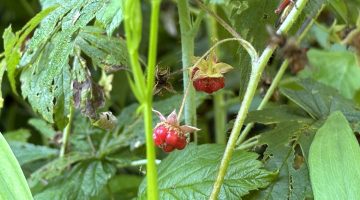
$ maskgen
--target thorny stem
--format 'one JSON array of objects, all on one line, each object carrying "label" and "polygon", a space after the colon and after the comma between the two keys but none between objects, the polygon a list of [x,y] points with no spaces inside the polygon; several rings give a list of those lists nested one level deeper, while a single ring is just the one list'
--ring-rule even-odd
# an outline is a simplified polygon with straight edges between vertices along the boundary
[{"label": "thorny stem", "polygon": [[[243,102],[237,116],[228,142],[221,162],[219,170],[210,198],[211,200],[215,200],[218,196],[226,173],[230,163],[232,155],[235,149],[236,142],[240,134],[240,131],[242,127],[247,114],[251,103],[256,91],[262,72],[271,56],[277,47],[278,46],[273,45],[269,45],[263,52],[261,56],[257,61],[252,63],[252,72],[251,72],[249,84],[246,91]],[[287,33],[294,23],[298,18],[301,12],[304,8],[308,0],[298,0],[295,7],[291,11],[286,19],[277,32],[278,34],[282,34]]]},{"label": "thorny stem", "polygon": [[74,115],[74,107],[72,103],[71,102],[70,108],[70,112],[68,116],[68,120],[69,120],[66,126],[63,131],[62,143],[59,156],[60,158],[64,157],[66,150],[66,146],[67,148],[69,138],[71,131],[71,126],[73,121]]},{"label": "thorny stem", "polygon": [[[285,59],[279,69],[270,86],[261,102],[257,109],[258,110],[260,110],[264,108],[268,102],[275,91],[281,80],[289,64],[289,60]],[[305,27],[299,35],[296,42],[299,44],[308,32],[314,23],[316,19],[324,8],[324,4],[320,9],[315,17],[315,18],[311,18],[309,23],[305,24]],[[242,134],[241,132],[242,137],[239,137],[236,144],[240,145],[247,136],[253,127],[255,123],[250,123],[246,125],[246,126],[242,132]]]}]

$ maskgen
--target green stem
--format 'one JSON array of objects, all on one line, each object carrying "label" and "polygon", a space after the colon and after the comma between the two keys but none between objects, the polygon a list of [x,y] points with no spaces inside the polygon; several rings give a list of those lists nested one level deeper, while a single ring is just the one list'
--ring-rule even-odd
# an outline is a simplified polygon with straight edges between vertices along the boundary
[{"label": "green stem", "polygon": [[64,157],[66,150],[66,148],[68,144],[69,138],[71,131],[71,126],[73,121],[74,115],[74,108],[72,104],[72,102],[70,106],[70,111],[68,119],[69,120],[67,125],[66,126],[63,131],[62,144],[60,151],[59,157],[61,158]]},{"label": "green stem", "polygon": [[154,142],[152,136],[152,131],[153,127],[152,120],[152,108],[151,103],[145,103],[144,110],[144,116],[146,136],[146,154],[147,160],[148,162],[146,163],[147,171],[146,177],[147,179],[147,199],[151,200],[155,200],[158,199],[158,192],[157,175],[156,162],[155,164],[156,156],[155,147]]},{"label": "green stem", "polygon": [[[191,80],[190,80],[188,68],[191,66],[192,57],[194,56],[194,35],[192,31],[192,27],[189,9],[188,1],[184,0],[178,0],[177,2],[178,8],[180,28],[181,35],[182,53],[183,78],[183,90],[185,95],[187,87]],[[195,95],[195,91],[193,87],[189,87],[187,94],[187,97],[185,101],[184,110],[185,124],[189,124],[196,127],[196,112]],[[195,132],[194,137],[195,144],[197,142],[197,135]]]},{"label": "green stem", "polygon": [[[287,58],[282,64],[279,69],[270,86],[264,97],[261,102],[257,109],[258,110],[260,110],[264,108],[268,102],[275,91],[281,80],[289,64],[289,62]],[[324,6],[322,6],[316,16],[317,17],[310,19],[310,23],[306,24],[306,26],[297,39],[297,44],[299,44],[308,32],[314,23],[316,18],[318,17],[322,10],[323,10]],[[246,125],[246,126],[242,132],[242,134],[241,132],[242,137],[239,137],[236,144],[240,145],[247,136],[253,127],[255,123],[250,123]]]},{"label": "green stem", "polygon": [[152,108],[153,94],[153,90],[155,79],[155,73],[157,52],[158,30],[158,26],[160,5],[161,1],[159,0],[152,0],[151,2],[152,8],[151,13],[150,32],[148,56],[147,77],[147,82],[146,84],[147,88],[146,97],[146,102],[144,105],[144,119],[146,135],[146,146],[147,164],[146,162],[147,170],[147,199],[151,200],[159,199],[157,178],[156,159],[156,155],[154,142],[152,136],[153,125],[152,122]]},{"label": "green stem", "polygon": [[160,5],[161,0],[151,0],[152,6],[150,28],[148,57],[147,76],[146,83],[144,76],[139,60],[138,50],[141,39],[142,26],[141,5],[139,0],[125,1],[125,30],[127,38],[127,46],[130,58],[132,70],[135,84],[130,79],[131,88],[141,105],[144,117],[145,134],[146,142],[147,173],[146,177],[147,183],[147,199],[151,200],[155,200],[159,197],[158,193],[157,172],[155,160],[156,160],[156,155],[154,142],[152,136],[152,131],[153,127],[152,120],[152,105],[153,89],[155,78],[155,70],[157,51],[158,29],[158,25]]},{"label": "green stem", "polygon": [[[211,200],[217,199],[226,173],[230,163],[232,155],[235,149],[236,142],[240,134],[240,131],[242,127],[247,114],[251,103],[256,91],[262,73],[268,61],[275,50],[277,46],[271,45],[266,48],[257,62],[253,63],[249,84],[245,93],[244,99],[235,121],[234,126],[231,132],[230,137],[225,150],[220,166],[219,170],[210,198]],[[298,18],[301,12],[304,8],[308,0],[298,0],[295,6],[277,32],[278,34],[282,34],[287,33],[294,23]]]},{"label": "green stem", "polygon": [[[215,126],[215,139],[216,143],[221,144],[225,144],[226,142],[226,119],[226,108],[222,105],[224,105],[224,95],[222,90],[220,90],[213,95],[213,102]],[[212,17],[209,17],[207,21],[209,36],[209,43],[211,44],[218,40],[217,24],[216,20]],[[211,5],[212,10],[216,15],[216,5]],[[215,51],[217,55],[219,54],[218,49],[216,47]],[[204,11],[203,9],[202,12]]]},{"label": "green stem", "polygon": [[147,92],[148,98],[152,99],[152,96],[155,79],[155,71],[157,50],[158,34],[158,29],[159,13],[161,0],[152,0],[151,2],[152,4],[151,21],[149,47],[148,53],[147,76]]}]

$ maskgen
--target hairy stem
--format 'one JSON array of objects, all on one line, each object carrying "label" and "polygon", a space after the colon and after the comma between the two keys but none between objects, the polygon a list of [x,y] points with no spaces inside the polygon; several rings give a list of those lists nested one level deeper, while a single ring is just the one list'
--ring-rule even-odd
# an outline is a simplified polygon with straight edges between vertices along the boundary
[{"label": "hairy stem", "polygon": [[[268,102],[278,86],[289,64],[289,60],[285,59],[274,78],[270,86],[260,104],[256,110],[260,110],[264,108]],[[309,18],[310,22],[306,23],[304,28],[301,33],[297,34],[299,35],[296,42],[299,44],[308,32],[314,23],[316,18],[318,17],[322,10],[323,10],[324,6],[322,6],[315,18]],[[253,127],[255,123],[248,123],[242,132],[242,134],[241,132],[242,137],[239,137],[236,144],[240,145],[249,133]]]},{"label": "hairy stem", "polygon": [[[190,81],[189,73],[188,69],[191,64],[192,57],[194,56],[194,39],[195,35],[192,31],[192,26],[189,9],[188,1],[184,0],[178,0],[177,2],[178,8],[180,28],[181,35],[182,53],[183,78],[183,90],[185,95],[188,86],[191,80]],[[195,95],[195,91],[193,87],[189,87],[187,94],[187,97],[185,101],[184,108],[185,124],[189,124],[196,127],[196,112]],[[195,132],[194,137],[195,144],[197,141],[197,135]]]},{"label": "hairy stem", "polygon": [[60,158],[65,156],[66,148],[68,144],[69,138],[71,131],[71,126],[73,121],[74,115],[74,108],[72,104],[72,102],[70,106],[70,111],[68,119],[69,120],[67,125],[66,126],[63,131],[62,143],[59,156]]},{"label": "hairy stem", "polygon": [[[217,177],[211,194],[210,199],[217,199],[226,173],[230,163],[232,155],[235,149],[236,142],[240,134],[240,132],[247,114],[251,103],[256,91],[262,73],[271,56],[276,49],[276,45],[271,45],[266,48],[257,62],[252,62],[252,70],[249,83],[242,104],[235,121],[234,126],[231,132],[230,137],[228,142],[222,159]],[[279,34],[287,33],[287,32],[298,18],[301,12],[304,8],[308,0],[298,0],[295,6],[277,32]]]}]

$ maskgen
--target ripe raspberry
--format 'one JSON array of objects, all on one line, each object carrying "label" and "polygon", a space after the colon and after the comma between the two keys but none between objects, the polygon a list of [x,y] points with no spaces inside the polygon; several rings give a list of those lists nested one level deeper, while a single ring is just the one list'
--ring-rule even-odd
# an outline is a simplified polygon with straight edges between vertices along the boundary
[{"label": "ripe raspberry", "polygon": [[187,144],[186,137],[179,137],[177,141],[177,144],[175,146],[176,149],[181,150],[185,148]]},{"label": "ripe raspberry", "polygon": [[165,140],[167,145],[176,146],[178,141],[179,135],[182,135],[182,131],[180,129],[179,132],[177,132],[174,130],[170,130],[168,133],[168,134],[166,138],[166,140]]},{"label": "ripe raspberry", "polygon": [[162,149],[163,149],[163,151],[168,153],[174,150],[175,148],[173,146],[169,145],[165,145]]},{"label": "ripe raspberry", "polygon": [[208,77],[206,78],[200,78],[193,81],[193,84],[194,88],[198,91],[203,91],[209,94],[221,89],[225,86],[225,81],[224,77],[214,78]]},{"label": "ripe raspberry", "polygon": [[154,129],[153,136],[154,141],[156,146],[163,149],[164,152],[170,152],[174,150],[175,148],[179,150],[183,149],[186,147],[187,143],[187,138],[186,133],[197,131],[198,129],[194,127],[183,125],[181,127],[177,119],[177,115],[175,111],[174,111],[166,118],[159,112],[154,110],[154,112],[158,114],[161,121],[162,122],[158,123]]},{"label": "ripe raspberry", "polygon": [[191,80],[192,78],[194,88],[198,91],[202,91],[207,93],[210,94],[218,90],[223,88],[225,85],[225,79],[223,75],[225,73],[232,69],[233,68],[229,65],[225,63],[219,63],[217,57],[213,53],[208,56],[210,57],[200,61],[199,64],[191,69]]},{"label": "ripe raspberry", "polygon": [[155,144],[158,146],[162,145],[165,141],[167,135],[168,129],[163,125],[158,125],[160,126],[156,126],[154,130],[153,137]]}]

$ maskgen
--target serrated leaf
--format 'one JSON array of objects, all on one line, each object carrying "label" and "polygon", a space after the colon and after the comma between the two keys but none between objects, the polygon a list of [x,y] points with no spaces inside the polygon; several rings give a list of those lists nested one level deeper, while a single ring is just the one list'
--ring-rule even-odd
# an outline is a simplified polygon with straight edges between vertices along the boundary
[{"label": "serrated leaf", "polygon": [[349,121],[358,121],[360,118],[360,112],[351,101],[348,100],[341,96],[337,91],[332,88],[322,84],[310,79],[303,79],[292,82],[282,86],[280,91],[291,100],[293,101],[307,112],[311,116],[317,119],[321,119],[327,117],[331,113],[338,110],[342,111]]},{"label": "serrated leaf", "polygon": [[[74,47],[74,39],[77,35],[79,30],[84,27],[93,19],[95,14],[101,9],[103,5],[101,1],[92,0],[85,3],[83,1],[79,1],[68,14],[64,15],[61,25],[61,31],[55,32],[53,36],[45,34],[35,37],[35,46],[47,41],[51,37],[51,42],[46,44],[45,50],[40,57],[39,61],[27,68],[23,70],[21,78],[22,84],[22,91],[24,98],[28,99],[31,105],[38,113],[42,115],[44,119],[51,123],[55,120],[60,128],[65,127],[70,106],[70,102],[72,94],[71,81],[71,74],[69,64],[69,57],[73,51]],[[29,49],[34,46],[30,45]]]},{"label": "serrated leaf", "polygon": [[94,160],[95,161],[82,162],[78,164],[66,174],[45,188],[45,190],[37,194],[33,197],[37,200],[46,200],[50,199],[55,200],[63,200],[61,199],[75,200],[79,199],[86,200],[92,197],[99,195],[99,193],[108,182],[115,173],[116,169],[111,163]]},{"label": "serrated leaf", "polygon": [[108,1],[106,6],[105,6],[97,13],[96,18],[99,21],[105,26],[107,35],[111,36],[115,29],[120,26],[121,21],[122,23],[123,17],[123,10],[122,5],[123,7],[123,2],[118,0],[112,0]]},{"label": "serrated leaf", "polygon": [[13,141],[9,143],[11,148],[19,162],[20,166],[37,160],[44,159],[48,159],[54,157],[58,155],[58,151],[57,149],[53,149],[45,146],[39,146],[29,143]]},{"label": "serrated leaf", "polygon": [[31,119],[27,122],[31,125],[44,136],[49,139],[53,139],[53,138],[56,134],[56,132],[52,126],[45,121],[41,119],[33,118]]},{"label": "serrated leaf", "polygon": [[[218,164],[221,160],[225,146],[219,145],[208,144],[199,146],[191,145],[182,151],[175,151],[163,160],[158,167],[159,176],[158,178],[160,199],[208,199],[212,189],[218,170]],[[274,173],[264,170],[260,161],[257,160],[258,154],[242,151],[236,151],[233,156],[222,187],[218,199],[237,199],[253,190],[266,187],[275,177]],[[140,199],[146,199],[146,179],[140,186],[138,195]]]},{"label": "serrated leaf", "polygon": [[16,87],[16,83],[15,78],[17,65],[19,64],[21,55],[20,50],[21,46],[30,33],[36,28],[43,18],[44,18],[57,7],[50,7],[40,12],[34,17],[19,31],[16,34],[12,33],[12,30],[11,26],[6,29],[3,34],[5,55],[6,64],[10,85],[13,91],[13,92],[17,94]]},{"label": "serrated leaf", "polygon": [[0,132],[0,164],[1,162],[0,169],[0,199],[25,199],[29,200],[33,199],[30,190],[28,186],[24,175],[21,169],[19,164],[16,159],[9,146],[4,138]]},{"label": "serrated leaf", "polygon": [[311,49],[307,54],[310,63],[312,67],[304,71],[299,75],[302,77],[311,77],[316,80],[320,82],[335,88],[345,97],[350,99],[354,98],[355,94],[360,90],[360,69],[356,57],[353,53],[347,51],[333,52],[319,50],[315,50]]},{"label": "serrated leaf", "polygon": [[76,40],[76,44],[80,47],[83,52],[90,57],[95,65],[100,67],[107,71],[111,72],[111,70],[116,70],[116,68],[125,69],[129,64],[128,54],[123,52],[127,52],[126,44],[124,39],[118,38],[110,37],[103,35],[102,31],[94,27],[87,27],[82,31],[80,32],[79,36]]},{"label": "serrated leaf", "polygon": [[360,148],[357,140],[346,119],[342,113],[337,111],[330,115],[323,126],[317,131],[313,142],[310,148],[309,163],[311,182],[313,189],[315,199],[323,200],[336,199],[357,199],[359,196],[360,190],[358,186],[360,185]]},{"label": "serrated leaf", "polygon": [[273,182],[270,186],[265,189],[258,192],[254,192],[244,199],[290,199],[304,199],[307,197],[311,198],[312,196],[307,164],[307,154],[309,146],[308,143],[312,141],[312,137],[317,129],[317,125],[312,126],[307,123],[285,122],[277,125],[275,129],[261,134],[259,140],[259,145],[266,144],[266,150],[264,153],[264,158],[262,159],[265,164],[265,168],[269,170],[278,170],[279,174],[277,180]]},{"label": "serrated leaf", "polygon": [[[267,43],[269,36],[268,32],[266,30],[266,25],[275,25],[276,20],[278,16],[274,14],[274,10],[276,9],[278,2],[273,0],[231,0],[226,7],[223,7],[227,14],[230,21],[234,28],[241,36],[252,44],[258,52],[261,52],[265,47]],[[239,47],[238,51],[232,54],[240,54],[239,62],[237,66],[239,66],[241,83],[240,86],[240,96],[243,97],[247,86],[248,81],[250,76],[251,68],[250,59],[247,53],[243,48]]]},{"label": "serrated leaf", "polygon": [[271,124],[284,122],[295,121],[300,123],[303,122],[307,122],[310,120],[307,114],[302,110],[298,108],[285,105],[281,105],[283,106],[277,106],[254,111],[248,113],[245,123],[258,122],[256,123],[267,124]]}]

